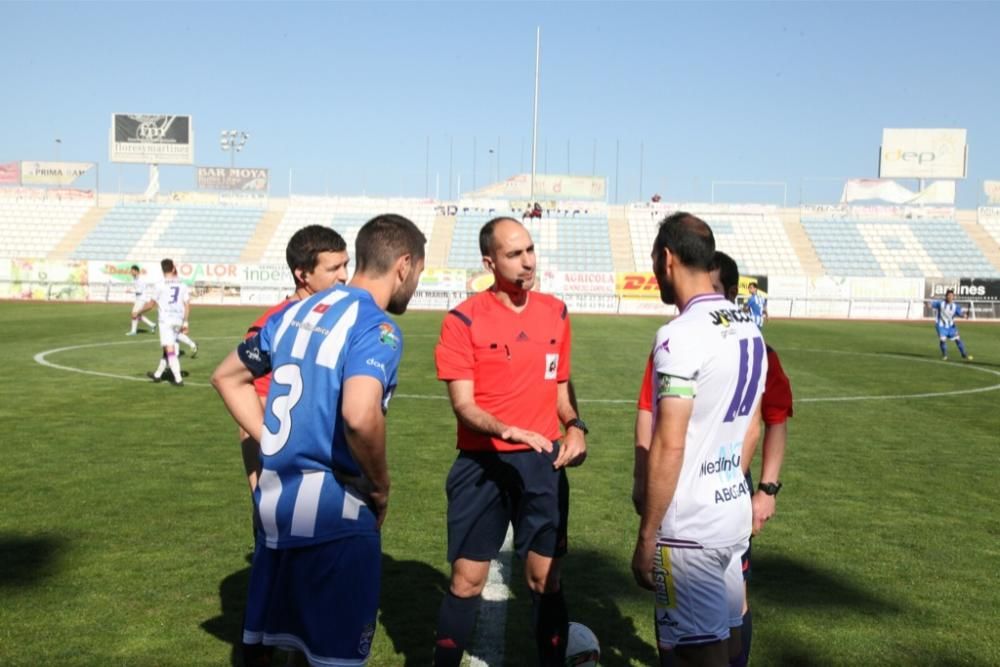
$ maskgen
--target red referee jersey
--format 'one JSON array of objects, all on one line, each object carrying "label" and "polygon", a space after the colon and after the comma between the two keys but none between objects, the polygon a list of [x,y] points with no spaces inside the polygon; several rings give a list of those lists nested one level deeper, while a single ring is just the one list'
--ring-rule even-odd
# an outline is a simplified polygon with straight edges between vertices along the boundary
[{"label": "red referee jersey", "polygon": [[[553,441],[561,437],[557,408],[557,383],[569,381],[571,332],[565,303],[550,295],[532,292],[524,309],[519,313],[504,305],[491,290],[469,298],[445,316],[435,354],[438,380],[472,380],[474,384],[474,400],[478,406],[505,424],[537,432]],[[458,421],[458,449],[472,451],[518,451],[530,449],[527,445],[510,443],[469,429]]]},{"label": "red referee jersey", "polygon": [[[244,339],[248,339],[257,335],[267,322],[271,316],[285,308],[290,303],[291,299],[287,299],[271,307],[253,323],[246,333]],[[271,373],[265,375],[254,379],[254,385],[256,393],[262,397],[267,397],[271,378]]]},{"label": "red referee jersey", "polygon": [[[773,425],[783,423],[793,415],[793,399],[790,382],[781,365],[778,355],[771,347],[767,345],[768,368],[762,400],[762,418],[766,425]],[[652,356],[647,363],[637,403],[637,409],[652,412]]]}]

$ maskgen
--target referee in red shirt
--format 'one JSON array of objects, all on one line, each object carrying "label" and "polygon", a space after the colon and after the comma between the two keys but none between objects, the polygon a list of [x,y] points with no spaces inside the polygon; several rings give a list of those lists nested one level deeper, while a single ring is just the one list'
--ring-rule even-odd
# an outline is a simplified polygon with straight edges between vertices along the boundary
[{"label": "referee in red shirt", "polygon": [[448,476],[448,558],[452,565],[450,588],[441,604],[433,663],[438,667],[458,666],[473,632],[490,561],[498,555],[510,523],[514,526],[515,549],[525,564],[525,575],[532,594],[536,642],[541,665],[564,665],[568,616],[560,585],[559,560],[566,552],[569,489],[564,467],[581,463],[586,455],[586,424],[579,418],[569,383],[571,335],[566,305],[553,296],[531,291],[536,279],[535,247],[528,230],[513,218],[495,218],[484,225],[478,237],[485,267],[495,275],[493,287],[466,300],[446,315],[435,353],[438,378],[446,383],[457,422],[458,456]]}]

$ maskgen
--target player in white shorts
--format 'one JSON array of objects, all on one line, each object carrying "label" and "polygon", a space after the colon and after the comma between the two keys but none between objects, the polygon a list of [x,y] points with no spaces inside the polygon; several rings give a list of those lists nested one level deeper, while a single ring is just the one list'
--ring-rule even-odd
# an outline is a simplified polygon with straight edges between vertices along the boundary
[{"label": "player in white shorts", "polygon": [[131,313],[131,330],[125,334],[128,336],[133,336],[137,334],[138,323],[140,319],[149,327],[151,332],[155,332],[156,328],[156,324],[144,315],[147,305],[149,285],[140,275],[141,271],[139,265],[131,265],[130,272],[133,278],[134,304]]},{"label": "player in white shorts", "polygon": [[155,382],[161,382],[164,371],[169,367],[173,376],[173,384],[181,387],[183,383],[178,355],[178,341],[188,330],[188,319],[190,307],[190,295],[187,285],[179,280],[176,268],[171,259],[162,259],[161,266],[165,280],[157,286],[153,298],[146,306],[152,306],[154,302],[158,310],[159,332],[163,354],[156,371],[146,374]]},{"label": "player in white shorts", "polygon": [[633,573],[639,585],[655,591],[655,622],[661,665],[699,665],[725,667],[740,656],[740,627],[744,595],[740,557],[747,547],[751,529],[751,495],[741,469],[742,443],[763,391],[767,365],[764,341],[750,316],[713,291],[709,275],[715,251],[714,237],[708,225],[692,215],[678,212],[662,221],[652,252],[653,267],[664,303],[677,304],[680,314],[657,332],[653,356],[653,421],[639,534],[632,563]]}]

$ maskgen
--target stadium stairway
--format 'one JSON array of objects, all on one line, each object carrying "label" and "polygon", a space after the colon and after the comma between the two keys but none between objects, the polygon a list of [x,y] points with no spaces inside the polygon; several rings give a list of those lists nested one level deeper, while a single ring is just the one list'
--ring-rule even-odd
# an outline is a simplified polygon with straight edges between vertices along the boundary
[{"label": "stadium stairway", "polygon": [[260,262],[285,214],[285,209],[275,210],[271,209],[264,212],[259,221],[253,235],[241,252],[240,263],[256,263]]},{"label": "stadium stairway", "polygon": [[804,272],[808,276],[819,276],[824,274],[823,266],[810,239],[801,224],[800,213],[797,209],[786,209],[779,210],[779,217],[792,247],[798,258]]},{"label": "stadium stairway", "polygon": [[430,240],[426,252],[425,267],[446,267],[456,221],[456,216],[438,215],[434,219]]},{"label": "stadium stairway", "polygon": [[1000,246],[986,230],[979,224],[976,210],[956,210],[956,220],[959,225],[980,250],[993,267],[1000,271]]},{"label": "stadium stairway", "polygon": [[67,260],[71,254],[88,234],[95,229],[111,209],[94,206],[83,215],[77,224],[72,227],[48,255],[47,259],[52,261]]},{"label": "stadium stairway", "polygon": [[631,235],[625,206],[608,206],[608,222],[611,251],[613,265],[616,272],[629,272],[639,269],[648,270],[648,267],[636,267],[633,259]]}]

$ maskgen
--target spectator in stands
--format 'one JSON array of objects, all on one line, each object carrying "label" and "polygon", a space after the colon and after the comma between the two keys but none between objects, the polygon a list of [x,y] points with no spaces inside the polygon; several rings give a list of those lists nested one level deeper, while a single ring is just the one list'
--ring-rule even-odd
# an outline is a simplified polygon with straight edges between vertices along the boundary
[{"label": "spectator in stands", "polygon": [[651,199],[652,203],[660,203],[661,201],[661,195],[657,193],[653,195]]}]

